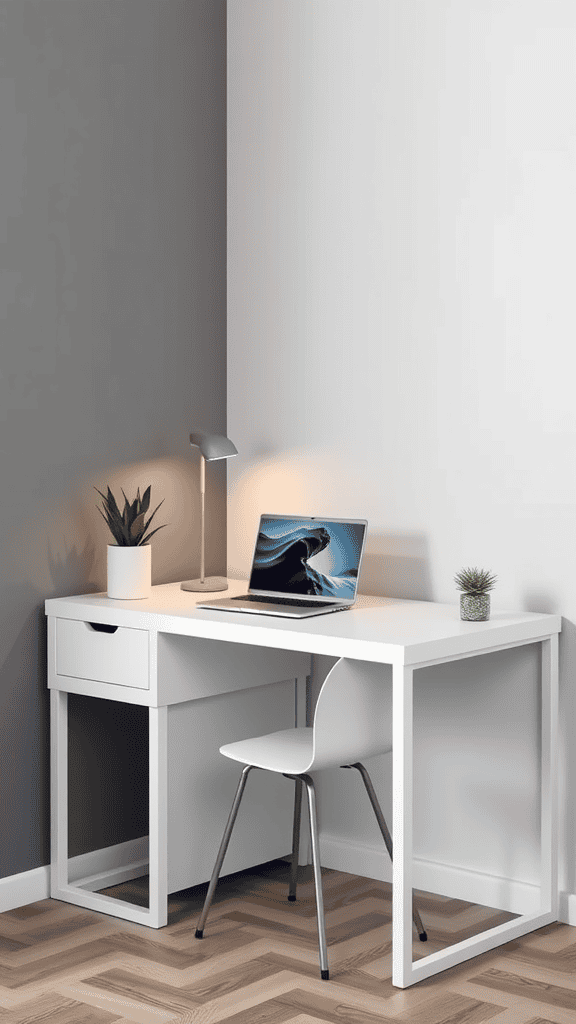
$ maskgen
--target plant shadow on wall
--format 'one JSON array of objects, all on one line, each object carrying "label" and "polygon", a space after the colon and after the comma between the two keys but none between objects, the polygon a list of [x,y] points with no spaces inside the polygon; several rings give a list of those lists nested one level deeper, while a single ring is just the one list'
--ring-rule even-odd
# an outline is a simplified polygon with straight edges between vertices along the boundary
[{"label": "plant shadow on wall", "polygon": [[424,534],[372,534],[369,526],[367,545],[362,562],[359,591],[366,594],[416,600],[433,600],[428,541]]},{"label": "plant shadow on wall", "polygon": [[94,541],[88,537],[81,548],[74,545],[69,549],[65,544],[65,555],[55,554],[49,542],[47,546],[47,564],[53,586],[53,596],[69,596],[81,593],[97,592],[101,588],[94,584],[88,582],[96,557],[96,547]]}]

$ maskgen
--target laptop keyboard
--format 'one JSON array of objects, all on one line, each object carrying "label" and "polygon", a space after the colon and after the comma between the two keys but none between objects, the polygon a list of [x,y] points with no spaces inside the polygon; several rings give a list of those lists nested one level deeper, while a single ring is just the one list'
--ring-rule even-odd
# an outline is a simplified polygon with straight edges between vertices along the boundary
[{"label": "laptop keyboard", "polygon": [[230,598],[232,600],[254,602],[305,608],[314,608],[331,607],[334,602],[311,601],[297,599],[268,597],[249,594]]}]

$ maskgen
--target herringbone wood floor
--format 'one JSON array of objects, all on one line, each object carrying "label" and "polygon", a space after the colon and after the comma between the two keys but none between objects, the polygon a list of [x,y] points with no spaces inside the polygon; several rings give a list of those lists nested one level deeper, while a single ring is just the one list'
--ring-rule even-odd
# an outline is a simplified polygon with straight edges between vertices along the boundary
[{"label": "herringbone wood floor", "polygon": [[[388,884],[328,870],[323,873],[331,976],[329,983],[319,979],[313,885],[305,876],[296,904],[286,902],[287,864],[278,861],[222,880],[202,941],[194,940],[194,928],[207,886],[201,886],[170,897],[169,925],[159,932],[49,899],[0,916],[0,1024],[116,1024],[178,1022],[182,1024],[281,1024],[475,1024],[492,1019],[496,1024],[574,1024],[576,1020],[576,929],[557,923],[402,992],[391,985],[391,892]],[[418,893],[418,904],[430,937],[426,947],[415,939],[414,956],[420,956],[505,920],[507,915],[447,898]],[[145,879],[116,888],[118,895],[140,903],[147,901]]]}]

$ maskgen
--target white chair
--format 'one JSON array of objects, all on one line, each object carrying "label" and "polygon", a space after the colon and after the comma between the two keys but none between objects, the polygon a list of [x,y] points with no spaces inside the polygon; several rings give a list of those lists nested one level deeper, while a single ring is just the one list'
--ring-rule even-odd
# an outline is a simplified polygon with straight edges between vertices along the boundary
[{"label": "white chair", "polygon": [[[321,979],[329,979],[314,784],[309,772],[336,766],[357,769],[362,778],[389,854],[392,859],[392,841],[368,772],[360,760],[390,751],[392,747],[391,687],[383,678],[382,666],[341,658],[328,673],[318,696],[312,727],[295,728],[231,743],[219,748],[222,754],[244,765],[224,833],[204,904],[195,933],[196,938],[203,939],[204,928],[248,775],[255,768],[280,773],[296,782],[293,829],[293,843],[288,900],[295,901],[298,861],[302,783],[307,791],[315,884]],[[425,941],[427,937],[417,910],[413,906],[413,919],[421,941]]]}]

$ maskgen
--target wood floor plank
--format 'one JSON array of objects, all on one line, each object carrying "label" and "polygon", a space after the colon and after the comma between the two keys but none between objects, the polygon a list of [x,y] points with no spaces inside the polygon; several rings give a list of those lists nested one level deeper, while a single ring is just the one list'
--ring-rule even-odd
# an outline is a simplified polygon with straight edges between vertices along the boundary
[{"label": "wood floor plank", "polygon": [[500,1005],[470,998],[453,992],[446,992],[421,1005],[399,1014],[397,1020],[407,1024],[463,1024],[477,1024],[495,1017],[505,1009]]},{"label": "wood floor plank", "polygon": [[[289,927],[293,926],[303,932],[311,935],[316,933],[316,923],[315,904],[313,917],[306,913],[300,902],[290,903],[286,900],[273,906],[268,903],[264,904],[251,900],[236,899],[230,908],[221,907],[219,919],[240,919],[238,915],[247,915],[259,920],[266,921],[273,927]],[[326,915],[327,921],[330,916]]]},{"label": "wood floor plank", "polygon": [[21,921],[36,917],[53,910],[54,906],[53,901],[47,899],[31,904],[16,908],[2,915],[2,917],[6,916],[7,919],[11,919],[17,921]]},{"label": "wood floor plank", "polygon": [[180,988],[157,981],[135,976],[131,972],[124,969],[113,969],[86,978],[86,985],[126,998],[130,1001],[141,1002],[165,1012],[169,1011],[176,1015],[180,1015],[193,1008],[201,1005],[201,1001],[190,996]]},{"label": "wood floor plank", "polygon": [[186,993],[193,997],[199,1004],[207,1002],[254,984],[256,982],[263,982],[279,972],[282,968],[266,957],[259,957],[249,963],[243,963],[234,969],[211,975],[197,982],[185,987]]},{"label": "wood floor plank", "polygon": [[[309,948],[317,947],[317,934],[315,930],[305,929],[295,924],[285,924],[281,926],[265,917],[260,917],[255,914],[238,911],[234,911],[229,915],[227,915],[228,919],[257,930],[262,933],[274,935],[279,933],[285,937],[290,938]],[[209,939],[209,926],[207,925],[203,942]]]},{"label": "wood floor plank", "polygon": [[[286,1005],[276,997],[264,1000],[255,1006],[250,1006],[238,1012],[234,1012],[224,1018],[227,1024],[282,1024],[293,1019],[294,1011],[293,1007]],[[185,1024],[183,1019],[179,1024]]]},{"label": "wood floor plank", "polygon": [[526,1024],[556,1024],[556,1022],[541,1017],[535,1018],[537,1017],[533,1017],[529,1019],[531,1020],[526,1021]]},{"label": "wood floor plank", "polygon": [[481,985],[485,988],[491,988],[537,1002],[568,1009],[576,1013],[576,989],[572,990],[549,982],[538,981],[510,972],[494,969],[490,969],[469,979],[471,983]]},{"label": "wood floor plank", "polygon": [[523,944],[510,944],[509,955],[510,959],[513,963],[542,967],[554,973],[576,975],[576,944],[572,944],[562,949],[550,952]]},{"label": "wood floor plank", "polygon": [[55,938],[61,939],[65,936],[74,934],[84,930],[96,927],[100,922],[99,916],[93,913],[78,912],[74,915],[64,917],[60,916],[47,922],[42,918],[20,934],[19,939],[30,947],[36,947],[50,942]]},{"label": "wood floor plank", "polygon": [[312,1016],[306,1013],[307,1014],[300,1014],[297,1016],[290,1019],[286,1024],[329,1024],[326,1018],[321,1018],[317,1016]]},{"label": "wood floor plank", "polygon": [[5,936],[0,935],[0,957],[5,953],[9,953],[18,952],[27,948],[28,948],[28,944],[24,942]]},{"label": "wood floor plank", "polygon": [[169,1011],[165,1013],[153,1008],[148,1007],[136,999],[131,1001],[123,997],[118,997],[110,993],[106,993],[101,990],[92,989],[82,984],[66,984],[59,989],[60,994],[90,1006],[105,1010],[112,1014],[120,1014],[118,1024],[136,1024],[173,1024],[181,1019]]},{"label": "wood floor plank", "polygon": [[5,1011],[0,1017],[2,1024],[110,1024],[119,1020],[119,1015],[88,1006],[80,1002],[55,995],[50,994],[33,1000],[14,1010]]},{"label": "wood floor plank", "polygon": [[254,942],[254,935],[244,930],[235,928],[210,937],[210,942],[206,937],[200,941],[191,937],[189,949],[189,964],[200,963],[217,957]]},{"label": "wood floor plank", "polygon": [[[333,951],[332,962],[339,972],[344,972],[369,968],[376,962],[386,961],[388,976],[391,962],[392,944],[391,939],[382,943],[371,941],[369,945],[362,941],[358,942],[357,938],[349,943],[342,943]],[[378,971],[373,977],[379,977]]]},{"label": "wood floor plank", "polygon": [[13,968],[0,966],[0,985],[9,988],[16,988],[48,978],[55,979],[75,968],[83,964],[89,964],[110,953],[110,944],[108,939],[100,939],[93,942],[89,942],[76,947],[72,946],[64,954],[60,953],[44,957],[38,960]]},{"label": "wood floor plank", "polygon": [[143,938],[139,936],[127,934],[118,934],[110,937],[109,942],[111,950],[117,950],[148,961],[165,966],[184,969],[190,966],[191,959],[190,952],[175,948],[171,948],[167,945],[149,938]]},{"label": "wood floor plank", "polygon": [[278,1002],[292,1008],[292,1012],[298,1011],[310,1013],[332,1024],[373,1024],[392,1024],[393,1019],[380,1012],[373,1012],[352,1002],[348,1004],[339,999],[332,996],[327,985],[326,990],[326,995],[321,995],[302,988],[296,988],[282,996],[278,997]]},{"label": "wood floor plank", "polygon": [[574,942],[574,930],[568,925],[560,922],[556,922],[543,927],[523,937],[523,941],[530,947],[546,949],[549,952],[559,951]]},{"label": "wood floor plank", "polygon": [[300,960],[290,956],[271,951],[261,955],[261,959],[265,960],[270,966],[275,968],[276,972],[281,971],[290,971],[302,977],[311,978],[318,978],[320,971],[318,959],[313,963],[304,963]]}]

